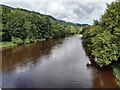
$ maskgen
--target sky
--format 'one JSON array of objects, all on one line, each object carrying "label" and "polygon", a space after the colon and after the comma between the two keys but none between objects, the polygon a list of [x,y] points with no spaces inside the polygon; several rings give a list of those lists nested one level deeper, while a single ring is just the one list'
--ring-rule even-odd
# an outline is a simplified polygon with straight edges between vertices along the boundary
[{"label": "sky", "polygon": [[8,0],[1,0],[0,4],[2,4],[17,8],[23,8],[29,10],[38,12],[44,14],[51,15],[57,19],[64,20],[68,22],[71,22],[83,24],[88,24],[92,25],[94,19],[95,20],[99,20],[100,17],[104,12],[106,8],[106,3],[110,3],[109,4],[113,1],[116,1],[114,0],[10,0],[12,1]]}]

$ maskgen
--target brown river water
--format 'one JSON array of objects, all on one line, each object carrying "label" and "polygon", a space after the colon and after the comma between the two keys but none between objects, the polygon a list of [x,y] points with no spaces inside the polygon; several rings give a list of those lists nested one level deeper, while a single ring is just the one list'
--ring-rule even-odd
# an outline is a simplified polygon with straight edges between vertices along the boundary
[{"label": "brown river water", "polygon": [[52,40],[39,42],[33,43],[28,45],[24,45],[12,48],[2,50],[2,73],[0,73],[1,76],[2,74],[2,82],[0,81],[2,83],[2,87],[5,88],[118,88],[117,84],[116,83],[115,78],[112,73],[112,71],[109,67],[107,68],[102,69],[97,66],[96,63],[90,61],[87,55],[86,54],[84,49],[82,45],[82,41],[79,35],[75,36],[73,36],[63,39]]}]

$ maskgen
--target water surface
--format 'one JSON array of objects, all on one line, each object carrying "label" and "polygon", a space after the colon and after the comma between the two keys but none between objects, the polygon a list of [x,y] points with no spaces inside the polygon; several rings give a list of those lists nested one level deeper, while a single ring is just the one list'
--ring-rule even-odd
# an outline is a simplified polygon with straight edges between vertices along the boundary
[{"label": "water surface", "polygon": [[80,36],[73,36],[68,38],[62,39],[54,40],[39,42],[28,45],[24,45],[17,47],[12,48],[3,50],[2,53],[2,60],[3,66],[2,72],[2,77],[3,83],[2,81],[3,88],[116,88],[118,87],[115,81],[115,77],[114,77],[110,68],[101,69],[93,62],[91,63],[83,48],[82,43]]}]

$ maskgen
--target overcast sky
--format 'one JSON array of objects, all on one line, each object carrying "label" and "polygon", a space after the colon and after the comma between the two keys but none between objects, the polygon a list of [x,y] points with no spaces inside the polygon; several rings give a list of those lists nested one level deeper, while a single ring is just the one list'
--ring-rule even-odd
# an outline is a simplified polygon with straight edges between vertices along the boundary
[{"label": "overcast sky", "polygon": [[99,19],[102,14],[103,14],[106,7],[106,3],[110,3],[116,0],[10,0],[12,1],[8,0],[2,0],[0,3],[1,4],[8,5],[12,7],[17,7],[26,9],[31,10],[33,10],[39,12],[43,14],[46,14],[51,15],[56,18],[59,19],[71,22],[77,23],[81,23],[81,24],[85,23],[87,24],[91,24],[93,23],[93,19]]}]

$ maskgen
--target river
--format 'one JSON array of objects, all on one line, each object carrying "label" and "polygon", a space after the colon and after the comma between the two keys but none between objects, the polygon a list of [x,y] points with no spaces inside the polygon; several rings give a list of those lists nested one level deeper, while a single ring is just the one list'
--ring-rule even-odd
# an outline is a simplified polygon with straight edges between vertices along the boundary
[{"label": "river", "polygon": [[80,35],[75,35],[77,36],[73,36],[63,39],[52,40],[46,41],[38,42],[27,45],[24,45],[12,48],[2,50],[2,87],[5,88],[118,88],[118,87],[115,81],[115,77],[113,76],[112,71],[110,68],[106,68],[102,69],[98,67],[95,63],[91,62],[86,54],[84,49],[82,45],[82,41]]}]

